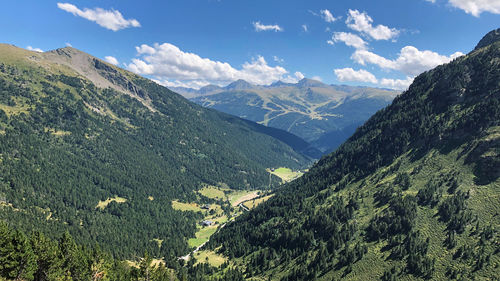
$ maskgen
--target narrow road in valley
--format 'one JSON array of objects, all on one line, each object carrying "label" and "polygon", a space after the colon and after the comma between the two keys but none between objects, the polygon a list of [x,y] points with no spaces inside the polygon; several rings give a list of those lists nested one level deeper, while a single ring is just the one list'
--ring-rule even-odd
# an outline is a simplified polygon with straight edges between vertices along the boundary
[{"label": "narrow road in valley", "polygon": [[[184,259],[182,260],[188,261],[191,254],[193,255],[201,249],[204,245],[210,241],[210,237],[206,242],[203,243],[191,252],[184,256],[179,257],[179,259]],[[227,224],[225,223],[220,226],[220,227],[217,231],[222,228]],[[216,233],[215,231],[214,235]]]}]

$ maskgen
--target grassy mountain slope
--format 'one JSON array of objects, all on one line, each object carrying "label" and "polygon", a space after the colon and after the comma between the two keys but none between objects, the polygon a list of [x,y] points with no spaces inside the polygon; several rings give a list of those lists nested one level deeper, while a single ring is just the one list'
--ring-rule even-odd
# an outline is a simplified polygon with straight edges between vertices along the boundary
[{"label": "grassy mountain slope", "polygon": [[311,143],[313,147],[327,152],[331,151],[344,141],[354,132],[353,128],[359,126],[378,110],[388,105],[398,93],[394,91],[364,87],[332,86],[310,79],[303,79],[296,84],[276,83],[269,86],[254,86],[242,80],[233,83],[224,88],[216,87],[207,92],[205,88],[200,89],[200,95],[193,97],[192,91],[179,91],[187,96],[191,96],[191,100],[206,107],[212,108],[272,127],[282,129],[298,136]]},{"label": "grassy mountain slope", "polygon": [[271,199],[227,226],[212,239],[210,246],[231,257],[245,270],[247,278],[282,280],[416,280],[426,279],[441,280],[497,280],[500,275],[499,227],[500,219],[500,38],[490,39],[490,44],[478,48],[467,55],[418,76],[408,90],[396,98],[390,106],[378,112],[362,126],[335,152],[324,157],[303,176],[282,189]]},{"label": "grassy mountain slope", "polygon": [[[178,256],[187,252],[186,238],[194,236],[197,222],[202,214],[174,211],[170,202],[175,199],[184,201],[207,200],[194,193],[204,184],[228,186],[235,189],[257,188],[281,182],[266,172],[266,168],[285,166],[299,168],[308,163],[309,159],[282,142],[258,130],[264,128],[233,116],[203,108],[148,80],[113,66],[73,48],[66,48],[44,53],[31,52],[2,43],[0,47],[0,220],[7,220],[12,226],[28,232],[38,228],[53,236],[68,230],[79,243],[88,245],[98,242],[102,247],[120,257],[129,257],[146,251],[155,256]],[[168,241],[159,247],[155,239]],[[104,209],[96,207],[104,202],[109,203]]]}]

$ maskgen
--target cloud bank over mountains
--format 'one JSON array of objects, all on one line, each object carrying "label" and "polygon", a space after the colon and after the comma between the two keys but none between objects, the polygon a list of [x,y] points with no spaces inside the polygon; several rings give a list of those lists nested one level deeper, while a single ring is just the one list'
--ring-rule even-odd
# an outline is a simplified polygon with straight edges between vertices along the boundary
[{"label": "cloud bank over mountains", "polygon": [[280,66],[270,66],[262,56],[255,57],[251,62],[246,62],[238,69],[225,62],[215,61],[208,58],[203,58],[196,54],[183,51],[173,44],[167,43],[159,44],[157,43],[152,46],[146,44],[136,47],[138,57],[133,59],[132,62],[127,65],[127,69],[138,74],[152,76],[155,80],[161,84],[169,86],[181,86],[194,88],[198,88],[213,83],[221,85],[226,84],[235,80],[242,79],[254,84],[263,85],[267,85],[279,80],[286,82],[296,82],[305,76],[300,72],[296,72],[292,75],[284,68]]}]

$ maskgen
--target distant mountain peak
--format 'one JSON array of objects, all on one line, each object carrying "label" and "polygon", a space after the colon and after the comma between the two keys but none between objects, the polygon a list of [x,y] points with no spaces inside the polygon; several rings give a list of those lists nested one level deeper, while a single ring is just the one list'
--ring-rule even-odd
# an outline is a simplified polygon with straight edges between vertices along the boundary
[{"label": "distant mountain peak", "polygon": [[499,42],[500,40],[500,28],[493,30],[488,33],[481,39],[477,45],[474,50],[478,50],[479,49],[487,46],[496,42]]},{"label": "distant mountain peak", "polygon": [[292,84],[284,82],[280,80],[279,80],[275,82],[274,82],[270,85],[268,86],[271,87],[279,87],[288,86],[292,85]]},{"label": "distant mountain peak", "polygon": [[205,86],[204,86],[199,89],[199,91],[210,91],[216,89],[218,89],[222,88],[216,85],[210,84]]},{"label": "distant mountain peak", "polygon": [[117,67],[80,50],[68,46],[68,47],[61,48],[45,52],[42,54],[45,59],[58,64],[65,65],[94,83],[94,85],[100,88],[110,88],[130,96],[136,99],[149,109],[154,112],[156,111],[149,99],[146,92],[136,85]]},{"label": "distant mountain peak", "polygon": [[92,56],[84,52],[72,47],[66,46],[68,47],[59,48],[57,49],[44,52],[44,53],[49,54],[53,54],[61,56],[61,55],[66,56],[69,58],[71,58],[76,55],[80,55],[88,57],[92,57]]},{"label": "distant mountain peak", "polygon": [[297,84],[298,86],[303,87],[325,87],[326,85],[320,81],[307,78],[302,78]]},{"label": "distant mountain peak", "polygon": [[256,87],[243,79],[240,79],[231,83],[225,87],[224,88],[224,89],[231,90],[236,90],[251,89]]}]

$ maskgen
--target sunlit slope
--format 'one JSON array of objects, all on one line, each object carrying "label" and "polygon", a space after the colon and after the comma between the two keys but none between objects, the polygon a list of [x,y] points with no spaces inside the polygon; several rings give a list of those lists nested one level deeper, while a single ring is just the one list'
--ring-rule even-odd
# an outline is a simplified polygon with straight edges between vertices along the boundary
[{"label": "sunlit slope", "polygon": [[346,142],[335,152],[324,157],[303,176],[282,188],[275,196],[227,226],[213,238],[210,246],[238,262],[248,278],[286,280],[425,280],[495,280],[499,278],[500,181],[500,36],[493,40],[487,35],[490,43],[479,47],[467,55],[418,76],[408,90],[396,98],[390,106],[374,115]]}]

